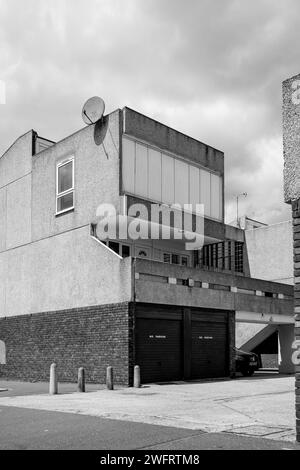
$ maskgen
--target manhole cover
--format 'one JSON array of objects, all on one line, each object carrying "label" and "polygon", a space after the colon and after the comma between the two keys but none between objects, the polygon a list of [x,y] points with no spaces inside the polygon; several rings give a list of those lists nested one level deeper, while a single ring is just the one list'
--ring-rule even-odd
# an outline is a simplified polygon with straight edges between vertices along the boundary
[{"label": "manhole cover", "polygon": [[290,428],[278,427],[274,427],[258,425],[252,425],[250,426],[235,428],[223,432],[253,436],[267,436],[273,434],[284,432],[292,431],[292,429]]}]

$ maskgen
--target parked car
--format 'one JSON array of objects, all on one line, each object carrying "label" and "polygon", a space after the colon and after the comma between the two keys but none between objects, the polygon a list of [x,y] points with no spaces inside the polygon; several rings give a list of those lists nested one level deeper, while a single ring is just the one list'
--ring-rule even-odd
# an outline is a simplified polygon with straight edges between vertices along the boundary
[{"label": "parked car", "polygon": [[240,350],[240,349],[235,348],[235,358],[236,372],[241,372],[243,376],[252,376],[255,371],[259,369],[259,358],[257,354]]}]

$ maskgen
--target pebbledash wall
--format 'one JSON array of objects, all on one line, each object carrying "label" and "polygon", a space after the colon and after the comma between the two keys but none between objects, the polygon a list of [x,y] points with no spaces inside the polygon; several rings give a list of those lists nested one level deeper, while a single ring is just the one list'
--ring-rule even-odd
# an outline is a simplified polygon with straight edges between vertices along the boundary
[{"label": "pebbledash wall", "polygon": [[102,305],[60,311],[10,317],[0,319],[0,325],[1,337],[6,346],[6,364],[0,365],[0,375],[17,379],[26,379],[30,381],[41,381],[49,379],[49,371],[51,363],[57,363],[58,378],[61,381],[76,381],[79,366],[85,368],[87,381],[97,383],[105,383],[106,366],[114,367],[114,377],[116,383],[128,385],[132,384],[133,360],[132,356],[133,330],[133,309],[127,301],[122,303]]},{"label": "pebbledash wall", "polygon": [[[300,339],[300,280],[300,199],[296,199],[298,200],[292,202],[293,220],[294,248],[294,277],[295,281],[294,290],[294,298],[295,320],[295,340],[299,341]],[[295,365],[295,373],[296,379],[295,383],[296,389],[296,425],[297,441],[300,442],[300,365]]]},{"label": "pebbledash wall", "polygon": [[[284,192],[285,202],[291,204],[292,208],[293,222],[293,230],[294,278],[294,302],[295,324],[295,339],[300,341],[300,256],[300,157],[299,159],[300,151],[300,74],[283,81],[283,140],[284,162]],[[295,380],[296,392],[295,402],[296,410],[296,433],[297,441],[300,442],[300,365],[295,365],[295,369],[296,381]]]}]

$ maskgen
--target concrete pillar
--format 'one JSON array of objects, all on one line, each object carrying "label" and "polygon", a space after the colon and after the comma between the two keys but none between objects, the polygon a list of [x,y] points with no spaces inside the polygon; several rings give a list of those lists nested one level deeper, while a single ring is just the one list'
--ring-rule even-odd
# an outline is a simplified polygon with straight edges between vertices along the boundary
[{"label": "concrete pillar", "polygon": [[107,388],[108,390],[112,390],[114,389],[113,376],[113,369],[110,365],[108,368],[107,366],[106,381]]},{"label": "concrete pillar", "polygon": [[294,340],[294,325],[293,324],[289,325],[279,325],[278,327],[279,351],[278,349],[279,371],[280,374],[293,374],[295,371],[295,367],[292,361],[292,344]]},{"label": "concrete pillar", "polygon": [[49,390],[49,394],[53,395],[58,393],[58,385],[57,378],[56,365],[57,364],[53,363],[50,368],[50,377]]},{"label": "concrete pillar", "polygon": [[134,369],[134,386],[135,388],[139,388],[141,387],[141,383],[140,368],[139,366],[135,366]]},{"label": "concrete pillar", "polygon": [[83,367],[82,367],[78,369],[78,392],[85,392],[85,371]]}]

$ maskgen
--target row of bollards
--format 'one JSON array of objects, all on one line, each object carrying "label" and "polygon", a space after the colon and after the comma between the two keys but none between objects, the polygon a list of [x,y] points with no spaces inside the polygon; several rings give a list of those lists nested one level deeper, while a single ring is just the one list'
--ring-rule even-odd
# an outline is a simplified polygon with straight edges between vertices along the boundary
[{"label": "row of bollards", "polygon": [[[52,363],[50,369],[49,395],[53,395],[58,394],[58,383],[56,367],[56,363]],[[77,388],[78,392],[85,392],[85,370],[82,366],[78,370],[78,379]],[[106,385],[108,390],[113,390],[114,386],[113,367],[109,366],[106,370]],[[139,389],[141,385],[140,368],[139,366],[134,366],[134,387]]]}]

